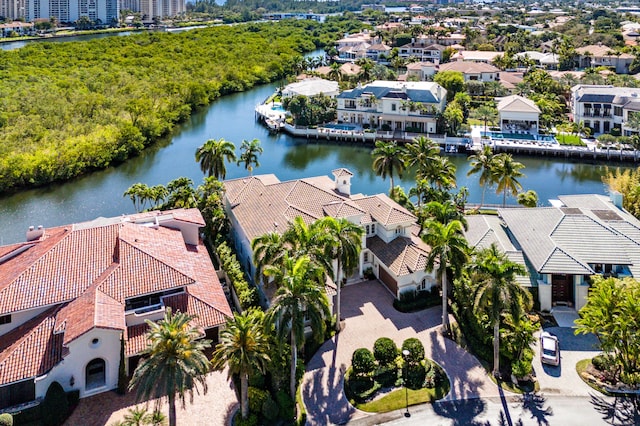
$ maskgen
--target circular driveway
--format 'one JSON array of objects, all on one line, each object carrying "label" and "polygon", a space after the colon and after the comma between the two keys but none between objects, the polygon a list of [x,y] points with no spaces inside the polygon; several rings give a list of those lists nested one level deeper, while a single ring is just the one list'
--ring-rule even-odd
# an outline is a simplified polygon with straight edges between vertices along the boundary
[{"label": "circular driveway", "polygon": [[372,350],[375,340],[381,337],[390,337],[399,347],[406,338],[413,337],[420,339],[425,348],[426,356],[439,363],[448,374],[451,384],[451,390],[444,400],[463,400],[481,397],[500,397],[499,391],[477,359],[461,348],[451,340],[443,338],[439,331],[441,324],[441,307],[435,307],[415,313],[400,313],[393,308],[393,295],[379,282],[374,280],[347,286],[342,291],[342,316],[344,323],[342,331],[331,339],[323,344],[308,364],[302,386],[303,397],[307,410],[307,423],[313,425],[341,424],[372,415],[355,409],[350,405],[343,392],[343,376],[351,362],[351,356],[355,349],[363,347]]}]

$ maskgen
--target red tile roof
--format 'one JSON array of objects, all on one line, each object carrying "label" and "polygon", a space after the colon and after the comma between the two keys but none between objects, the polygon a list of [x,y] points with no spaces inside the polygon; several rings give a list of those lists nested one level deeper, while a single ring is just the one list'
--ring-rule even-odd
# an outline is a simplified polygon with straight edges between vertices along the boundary
[{"label": "red tile roof", "polygon": [[62,334],[54,334],[55,316],[59,308],[54,306],[2,336],[0,347],[0,385],[11,383],[17,381],[42,375],[49,371],[56,364],[62,360]]},{"label": "red tile roof", "polygon": [[[183,311],[200,316],[199,327],[208,328],[222,324],[232,314],[206,248],[202,243],[195,245],[187,245],[180,230],[157,226],[159,220],[180,221],[200,225],[204,223],[198,209],[181,209],[176,211],[146,213],[119,218],[101,219],[68,227],[47,229],[43,237],[31,243],[29,248],[0,263],[0,315],[50,306],[45,312],[0,337],[0,384],[44,374],[63,358],[70,343],[94,328],[126,330],[130,345],[127,349],[128,354],[138,353],[146,347],[144,332],[146,325],[126,327],[124,301],[129,298],[181,287],[187,288]],[[11,253],[24,245],[0,246],[0,257]],[[177,297],[167,299],[172,303]]]}]

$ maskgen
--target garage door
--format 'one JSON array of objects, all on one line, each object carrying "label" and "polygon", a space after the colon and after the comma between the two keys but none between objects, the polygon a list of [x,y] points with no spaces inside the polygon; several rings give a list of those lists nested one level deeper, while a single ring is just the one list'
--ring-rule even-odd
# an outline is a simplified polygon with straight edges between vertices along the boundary
[{"label": "garage door", "polygon": [[393,294],[397,297],[397,281],[393,278],[391,274],[386,271],[382,266],[379,266],[379,277],[382,282],[386,285]]}]

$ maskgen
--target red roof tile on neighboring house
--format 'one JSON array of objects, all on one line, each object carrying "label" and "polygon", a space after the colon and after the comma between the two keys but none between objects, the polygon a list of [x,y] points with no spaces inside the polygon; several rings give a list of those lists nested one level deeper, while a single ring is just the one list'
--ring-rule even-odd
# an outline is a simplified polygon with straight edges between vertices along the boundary
[{"label": "red roof tile on neighboring house", "polygon": [[58,308],[50,308],[34,318],[3,335],[0,341],[0,386],[17,381],[42,375],[46,373],[62,359],[62,335],[53,333],[56,319],[55,318]]}]

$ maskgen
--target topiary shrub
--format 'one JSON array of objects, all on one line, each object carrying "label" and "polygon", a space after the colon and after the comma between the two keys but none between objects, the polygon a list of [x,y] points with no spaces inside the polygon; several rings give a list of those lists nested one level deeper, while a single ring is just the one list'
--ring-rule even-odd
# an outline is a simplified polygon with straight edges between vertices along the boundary
[{"label": "topiary shrub", "polygon": [[377,368],[374,374],[375,380],[377,382],[383,387],[390,387],[394,386],[398,378],[397,366],[394,364],[387,364]]},{"label": "topiary shrub", "polygon": [[364,348],[356,349],[352,355],[352,367],[353,371],[356,376],[370,376],[375,368],[375,359],[373,355],[369,349]]},{"label": "topiary shrub", "polygon": [[374,344],[374,349],[373,354],[375,359],[381,367],[382,366],[387,365],[393,363],[397,357],[398,351],[397,347],[395,343],[392,339],[385,337],[380,337]]},{"label": "topiary shrub", "polygon": [[68,416],[69,414],[69,406],[67,396],[60,383],[53,381],[49,387],[41,406],[41,411],[42,421],[45,426],[55,426],[62,425]]},{"label": "topiary shrub", "polygon": [[0,426],[13,426],[13,418],[11,414],[7,413],[3,413],[1,414],[0,415]]},{"label": "topiary shrub", "polygon": [[405,382],[405,386],[410,389],[421,389],[425,381],[425,370],[424,366],[420,363],[409,363],[404,370],[404,374],[406,374]]},{"label": "topiary shrub", "polygon": [[413,364],[420,363],[425,357],[425,352],[424,347],[420,340],[416,338],[407,338],[403,343],[402,347],[402,351],[408,350],[409,352],[408,356],[403,356],[408,363]]},{"label": "topiary shrub", "polygon": [[268,391],[253,387],[248,387],[248,396],[249,408],[250,412],[255,413],[261,413],[264,402],[270,397]]},{"label": "topiary shrub", "polygon": [[278,418],[279,408],[276,402],[269,396],[263,403],[262,408],[262,414],[267,421],[272,422]]}]

